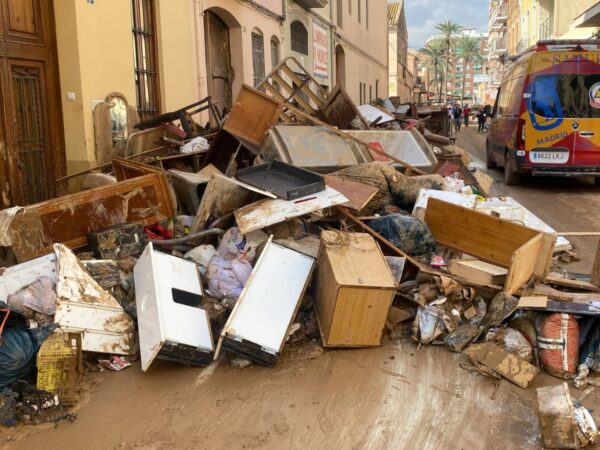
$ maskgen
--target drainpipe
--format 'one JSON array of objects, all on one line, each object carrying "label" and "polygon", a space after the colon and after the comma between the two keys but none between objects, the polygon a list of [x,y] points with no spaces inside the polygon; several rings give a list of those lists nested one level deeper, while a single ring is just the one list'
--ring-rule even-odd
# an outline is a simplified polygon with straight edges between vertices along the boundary
[{"label": "drainpipe", "polygon": [[[208,77],[206,63],[206,50],[203,19],[204,15],[204,9],[203,0],[194,0],[194,12],[195,34],[196,60],[197,90],[200,99],[204,98],[208,96]],[[203,111],[200,115],[201,119],[205,124],[209,119],[208,111]]]}]

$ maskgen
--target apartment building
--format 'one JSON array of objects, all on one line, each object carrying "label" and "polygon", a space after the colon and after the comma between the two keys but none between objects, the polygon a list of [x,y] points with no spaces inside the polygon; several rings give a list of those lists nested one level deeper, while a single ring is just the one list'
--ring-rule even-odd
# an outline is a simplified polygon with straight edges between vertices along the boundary
[{"label": "apartment building", "polygon": [[387,3],[383,0],[331,0],[332,17],[335,28],[334,36],[335,72],[335,82],[341,82],[354,102],[360,104],[372,102],[379,98],[388,98],[388,10]]},{"label": "apartment building", "polygon": [[400,103],[412,102],[414,85],[414,80],[416,73],[414,70],[414,57],[409,63],[408,44],[408,34],[403,0],[394,0],[388,2],[388,37],[389,53],[388,57],[389,71],[389,90],[390,96],[397,96]]}]

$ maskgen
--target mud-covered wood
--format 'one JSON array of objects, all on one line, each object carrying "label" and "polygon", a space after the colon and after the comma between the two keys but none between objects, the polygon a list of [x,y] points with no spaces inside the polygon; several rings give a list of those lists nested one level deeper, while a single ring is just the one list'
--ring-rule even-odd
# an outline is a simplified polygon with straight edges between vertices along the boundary
[{"label": "mud-covered wood", "polygon": [[175,211],[167,189],[167,182],[165,174],[153,173],[111,185],[100,187],[51,200],[27,207],[16,215],[11,226],[13,233],[13,248],[19,263],[51,252],[53,243],[62,243],[72,248],[85,245],[87,233],[120,223],[137,222],[143,225],[149,225],[174,216]]}]

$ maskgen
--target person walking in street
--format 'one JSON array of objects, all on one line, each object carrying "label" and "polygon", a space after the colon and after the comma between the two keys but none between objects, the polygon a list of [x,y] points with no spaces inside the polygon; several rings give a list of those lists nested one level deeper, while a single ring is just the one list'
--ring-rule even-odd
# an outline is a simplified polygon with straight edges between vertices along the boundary
[{"label": "person walking in street", "polygon": [[483,108],[479,108],[476,115],[478,123],[478,133],[484,133],[485,131],[486,114]]},{"label": "person walking in street", "polygon": [[471,109],[468,104],[464,106],[463,111],[464,123],[465,127],[468,127],[469,126],[469,122],[471,111]]},{"label": "person walking in street", "polygon": [[461,125],[461,116],[462,110],[457,103],[453,108],[453,116],[455,132],[457,133],[460,131]]}]

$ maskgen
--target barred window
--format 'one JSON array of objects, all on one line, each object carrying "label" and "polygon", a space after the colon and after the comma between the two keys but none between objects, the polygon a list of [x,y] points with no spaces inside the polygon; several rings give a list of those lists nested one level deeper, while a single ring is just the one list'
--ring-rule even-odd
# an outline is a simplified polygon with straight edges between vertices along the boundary
[{"label": "barred window", "polygon": [[294,51],[308,56],[308,32],[304,25],[299,21],[294,21],[291,25],[291,47],[293,52]]},{"label": "barred window", "polygon": [[256,30],[251,33],[252,41],[252,50],[253,72],[253,77],[254,85],[256,88],[265,77],[264,38],[263,37],[259,30]]},{"label": "barred window", "polygon": [[155,0],[132,0],[132,23],[134,54],[134,67],[137,105],[137,109],[141,120],[146,120],[156,116],[160,113],[160,90],[157,54],[155,4]]},{"label": "barred window", "polygon": [[271,40],[271,64],[272,68],[274,68],[279,64],[280,60],[280,53],[279,42],[276,37],[272,37]]}]

